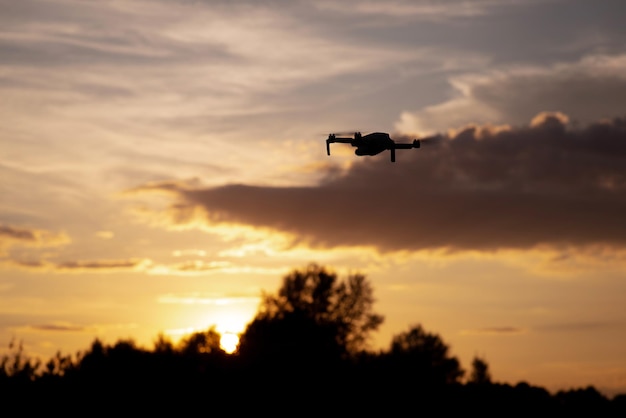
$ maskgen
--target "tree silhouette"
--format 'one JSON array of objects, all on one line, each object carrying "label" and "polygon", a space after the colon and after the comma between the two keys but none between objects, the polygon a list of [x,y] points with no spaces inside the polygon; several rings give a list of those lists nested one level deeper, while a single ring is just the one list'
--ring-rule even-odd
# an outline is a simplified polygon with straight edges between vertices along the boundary
[{"label": "tree silhouette", "polygon": [[0,383],[7,382],[10,378],[13,383],[17,382],[22,383],[33,381],[36,377],[36,372],[39,367],[41,362],[39,360],[31,358],[25,354],[23,344],[21,341],[17,345],[14,340],[9,343],[9,349],[12,353],[3,355],[0,359]]},{"label": "tree silhouette", "polygon": [[394,370],[404,375],[407,379],[415,384],[422,386],[444,385],[458,383],[464,373],[457,358],[448,355],[449,348],[438,335],[426,332],[421,325],[414,325],[407,331],[393,337],[388,357]]},{"label": "tree silhouette", "polygon": [[370,331],[376,330],[383,320],[382,316],[373,312],[372,307],[374,301],[371,286],[363,274],[352,274],[344,281],[339,281],[336,274],[316,264],[311,264],[300,270],[296,269],[283,278],[283,282],[277,294],[264,294],[256,317],[249,325],[240,340],[240,354],[245,357],[263,357],[265,361],[294,361],[306,358],[308,364],[322,362],[356,353],[366,347]]},{"label": "tree silhouette", "polygon": [[180,349],[182,353],[187,355],[194,354],[224,353],[220,345],[221,336],[215,329],[215,327],[210,327],[206,332],[195,332],[183,339],[180,343]]},{"label": "tree silhouette", "polygon": [[355,274],[340,282],[334,272],[314,264],[287,274],[276,294],[264,294],[257,315],[242,335],[239,351],[230,356],[220,348],[220,336],[214,327],[189,335],[176,345],[161,333],[154,342],[153,351],[138,347],[133,340],[119,340],[111,346],[96,338],[87,351],[71,356],[58,353],[46,363],[26,356],[22,344],[10,343],[10,353],[0,356],[0,390],[7,400],[28,409],[29,414],[82,416],[92,412],[95,405],[98,415],[131,414],[130,405],[145,415],[197,414],[199,410],[213,411],[214,402],[236,408],[238,414],[271,413],[289,415],[394,415],[419,414],[427,411],[445,416],[476,414],[489,416],[541,414],[555,416],[583,414],[597,416],[626,416],[626,394],[610,400],[592,387],[562,391],[552,396],[546,389],[521,382],[517,384],[493,383],[487,362],[475,356],[467,383],[461,384],[464,372],[439,335],[425,331],[420,324],[394,336],[387,351],[366,350],[369,333],[377,329],[384,318],[372,311],[372,288],[363,275]]},{"label": "tree silhouette", "polygon": [[489,371],[488,363],[484,360],[478,357],[474,357],[472,364],[472,368],[468,382],[475,384],[487,384],[491,383],[491,375]]}]

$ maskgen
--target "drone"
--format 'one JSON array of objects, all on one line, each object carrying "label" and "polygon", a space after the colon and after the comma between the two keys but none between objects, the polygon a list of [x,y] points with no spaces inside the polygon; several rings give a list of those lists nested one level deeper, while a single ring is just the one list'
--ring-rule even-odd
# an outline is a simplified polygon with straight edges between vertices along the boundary
[{"label": "drone", "polygon": [[405,149],[420,148],[420,141],[416,139],[411,143],[395,143],[390,137],[389,133],[376,132],[363,135],[359,132],[355,132],[353,137],[340,137],[333,133],[329,135],[326,141],[327,154],[330,155],[330,143],[347,143],[357,148],[354,153],[359,156],[369,155],[371,156],[376,155],[389,149],[390,153],[391,162],[395,162],[395,149]]}]

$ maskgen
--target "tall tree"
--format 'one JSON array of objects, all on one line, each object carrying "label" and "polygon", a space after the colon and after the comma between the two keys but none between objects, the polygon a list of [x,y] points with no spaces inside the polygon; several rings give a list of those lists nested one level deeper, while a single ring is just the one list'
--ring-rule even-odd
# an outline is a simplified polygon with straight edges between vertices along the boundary
[{"label": "tall tree", "polygon": [[336,273],[316,264],[311,264],[303,269],[296,269],[284,277],[282,285],[276,294],[264,294],[257,315],[242,337],[240,344],[242,354],[254,350],[259,352],[265,349],[273,350],[277,348],[283,351],[288,350],[303,353],[320,353],[344,355],[356,353],[366,347],[370,332],[376,330],[383,321],[383,317],[373,312],[374,297],[371,285],[363,274],[352,274],[343,281],[339,281]]}]

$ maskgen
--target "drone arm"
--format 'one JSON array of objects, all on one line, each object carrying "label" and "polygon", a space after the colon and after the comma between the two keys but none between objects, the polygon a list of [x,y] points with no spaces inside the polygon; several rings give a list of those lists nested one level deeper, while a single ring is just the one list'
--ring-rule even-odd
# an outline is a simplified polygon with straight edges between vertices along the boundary
[{"label": "drone arm", "polygon": [[329,137],[326,141],[327,155],[330,155],[330,144],[333,143],[346,143],[353,144],[354,139],[350,138],[339,138],[332,136],[334,137]]},{"label": "drone arm", "polygon": [[420,148],[420,144],[421,145],[419,140],[414,140],[413,143],[406,143],[394,144],[394,148],[397,149],[405,149]]},{"label": "drone arm", "polygon": [[391,162],[395,162],[395,150],[398,149],[405,149],[420,148],[420,141],[418,140],[414,140],[413,143],[401,143],[399,144],[393,143],[393,145],[389,148],[390,152]]}]

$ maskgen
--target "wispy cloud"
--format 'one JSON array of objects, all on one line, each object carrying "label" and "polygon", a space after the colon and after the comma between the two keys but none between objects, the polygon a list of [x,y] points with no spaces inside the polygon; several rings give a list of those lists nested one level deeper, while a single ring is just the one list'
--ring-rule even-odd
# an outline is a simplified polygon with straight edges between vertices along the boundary
[{"label": "wispy cloud", "polygon": [[623,328],[623,325],[615,321],[605,320],[598,320],[594,321],[578,321],[555,323],[536,326],[536,330],[544,332],[575,332],[588,333],[594,331],[600,331],[614,328],[619,329]]},{"label": "wispy cloud", "polygon": [[72,324],[68,323],[45,323],[47,324],[31,325],[29,328],[35,331],[63,332],[84,332],[90,330],[90,328],[85,326]]},{"label": "wispy cloud", "polygon": [[189,260],[181,263],[165,264],[154,264],[147,268],[146,273],[154,275],[189,276],[201,276],[220,273],[225,274],[248,274],[279,275],[285,274],[288,270],[288,267],[266,267],[235,263],[220,260],[216,261]]},{"label": "wispy cloud", "polygon": [[224,268],[230,266],[230,263],[223,261],[209,261],[199,260],[189,260],[179,263],[164,265],[154,265],[150,267],[149,272],[150,274],[171,275],[203,275],[210,272],[223,271]]},{"label": "wispy cloud", "polygon": [[31,228],[18,227],[9,225],[0,225],[0,255],[9,248],[15,246],[38,247],[53,247],[65,245],[71,242],[69,236],[62,232],[53,232],[46,230]]},{"label": "wispy cloud", "polygon": [[90,324],[81,324],[65,321],[52,321],[48,322],[34,323],[14,326],[9,327],[12,331],[20,334],[49,333],[82,333],[95,334],[110,330],[118,330],[123,329],[125,330],[137,328],[137,324],[133,323],[122,323],[116,324],[112,323]]},{"label": "wispy cloud", "polygon": [[243,303],[258,303],[260,296],[242,295],[206,294],[194,292],[195,293],[179,294],[165,294],[158,297],[158,303],[166,304],[201,305],[221,305],[219,306]]},{"label": "wispy cloud", "polygon": [[528,331],[526,329],[512,326],[501,326],[499,327],[489,327],[483,328],[469,329],[461,331],[461,335],[498,335],[502,336],[517,335],[526,333]]},{"label": "wispy cloud", "polygon": [[121,260],[80,260],[55,262],[46,260],[8,260],[1,264],[5,266],[35,271],[50,272],[81,273],[108,273],[130,271],[145,271],[148,267],[152,265],[152,261],[147,259],[123,259]]},{"label": "wispy cloud", "polygon": [[530,2],[534,0],[516,1],[475,0],[475,1],[457,0],[442,2],[427,0],[410,1],[406,0],[397,0],[384,2],[379,2],[371,0],[350,0],[341,2],[325,1],[319,1],[315,3],[316,7],[332,12],[347,15],[364,15],[379,18],[384,17],[392,17],[398,19],[409,18],[421,21],[438,21],[456,18],[467,18],[483,16],[500,7],[513,6]]},{"label": "wispy cloud", "polygon": [[40,258],[32,259],[8,258],[0,262],[0,266],[9,269],[18,269],[44,273],[68,273],[77,274],[92,273],[96,274],[105,273],[124,273],[131,272],[155,275],[186,276],[201,276],[220,273],[231,274],[247,274],[280,275],[285,274],[290,268],[286,266],[275,266],[271,267],[257,266],[243,263],[236,263],[222,259],[208,261],[200,259],[189,259],[181,262],[171,263],[161,263],[145,258],[113,259],[75,260],[58,261]]}]

